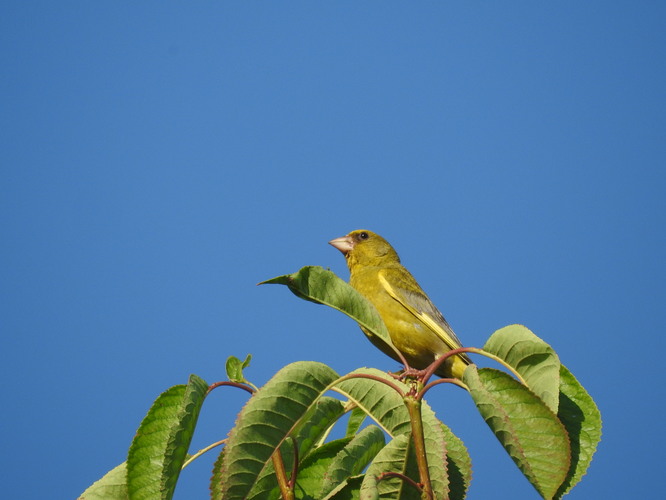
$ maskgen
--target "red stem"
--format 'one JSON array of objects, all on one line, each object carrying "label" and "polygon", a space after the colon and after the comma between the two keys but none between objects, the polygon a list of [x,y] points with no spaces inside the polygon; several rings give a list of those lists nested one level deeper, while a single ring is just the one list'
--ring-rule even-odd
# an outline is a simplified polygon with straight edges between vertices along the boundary
[{"label": "red stem", "polygon": [[409,484],[415,488],[420,492],[424,491],[423,490],[421,485],[402,473],[392,472],[384,472],[379,475],[377,479],[378,482],[386,478],[391,477],[395,477],[400,479]]},{"label": "red stem", "polygon": [[406,396],[405,395],[402,389],[397,385],[392,382],[375,375],[367,374],[356,373],[352,373],[343,376],[334,383],[337,384],[342,381],[349,379],[358,378],[365,378],[377,381],[383,383],[388,386],[392,388],[402,397]]},{"label": "red stem", "polygon": [[211,384],[208,388],[207,394],[216,388],[222,386],[230,386],[246,390],[248,392],[251,394],[254,394],[255,390],[251,387],[244,384],[230,381],[222,381]]}]

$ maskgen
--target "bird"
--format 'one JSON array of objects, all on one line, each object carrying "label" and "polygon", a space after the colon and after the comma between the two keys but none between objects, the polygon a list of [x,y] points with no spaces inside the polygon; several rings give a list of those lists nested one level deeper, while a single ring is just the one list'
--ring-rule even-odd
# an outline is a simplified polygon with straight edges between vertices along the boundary
[{"label": "bird", "polygon": [[[344,255],[350,272],[349,284],[374,305],[388,331],[392,343],[404,357],[411,369],[423,370],[440,356],[454,349],[464,347],[449,324],[412,275],[402,264],[396,251],[384,238],[368,230],[359,229],[328,242]],[[466,367],[472,363],[466,354],[458,354],[448,358],[435,372],[439,377],[461,379]],[[361,326],[363,331],[373,344],[390,357],[401,362],[395,351],[377,336]]]}]

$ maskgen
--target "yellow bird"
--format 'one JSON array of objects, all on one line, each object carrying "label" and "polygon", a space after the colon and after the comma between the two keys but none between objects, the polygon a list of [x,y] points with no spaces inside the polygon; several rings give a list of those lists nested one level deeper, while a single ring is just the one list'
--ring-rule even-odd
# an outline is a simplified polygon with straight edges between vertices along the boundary
[{"label": "yellow bird", "polygon": [[[408,270],[401,264],[397,253],[384,238],[368,230],[356,230],[343,237],[328,242],[344,254],[350,273],[350,285],[371,302],[375,307],[386,326],[393,344],[403,355],[412,368],[424,369],[436,359],[450,350],[462,347],[461,343],[441,313],[434,305]],[[436,372],[440,376],[461,378],[466,366],[471,362],[465,354],[450,357]],[[373,344],[393,359],[401,361],[392,349],[365,329],[361,327]]]}]

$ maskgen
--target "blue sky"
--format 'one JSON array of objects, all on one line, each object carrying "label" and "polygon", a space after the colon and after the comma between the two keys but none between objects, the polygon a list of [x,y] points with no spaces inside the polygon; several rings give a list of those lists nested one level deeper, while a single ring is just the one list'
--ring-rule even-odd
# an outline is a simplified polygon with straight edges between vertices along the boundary
[{"label": "blue sky", "polygon": [[[520,322],[550,343],[599,404],[604,421],[604,437],[587,476],[568,498],[649,498],[662,489],[663,401],[664,218],[666,9],[661,2],[282,2],[6,2],[0,7],[1,121],[0,248],[1,365],[5,408],[0,418],[4,491],[7,498],[73,498],[124,458],[135,430],[156,395],[195,372],[210,383],[223,379],[226,356],[255,356],[247,377],[261,385],[283,365],[299,360],[323,361],[341,374],[366,365],[394,371],[397,364],[374,349],[348,317],[297,299],[281,287],[256,287],[257,282],[310,265],[323,265],[348,278],[343,257],[326,241],[361,227],[387,237],[466,345],[480,347],[496,328]],[[536,498],[536,493],[511,462],[462,391],[441,387],[428,397],[436,412],[468,444],[475,471],[469,498]],[[219,390],[206,401],[192,450],[225,437],[246,394]],[[212,453],[184,471],[175,498],[206,498]]]}]

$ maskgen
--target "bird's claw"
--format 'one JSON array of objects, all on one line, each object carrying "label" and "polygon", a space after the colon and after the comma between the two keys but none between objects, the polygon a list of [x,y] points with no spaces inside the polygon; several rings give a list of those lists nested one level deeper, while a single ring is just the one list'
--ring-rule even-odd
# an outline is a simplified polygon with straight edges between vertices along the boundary
[{"label": "bird's claw", "polygon": [[427,370],[421,369],[417,369],[410,367],[406,367],[398,372],[389,372],[390,376],[397,380],[404,382],[406,378],[421,379],[426,375]]}]

